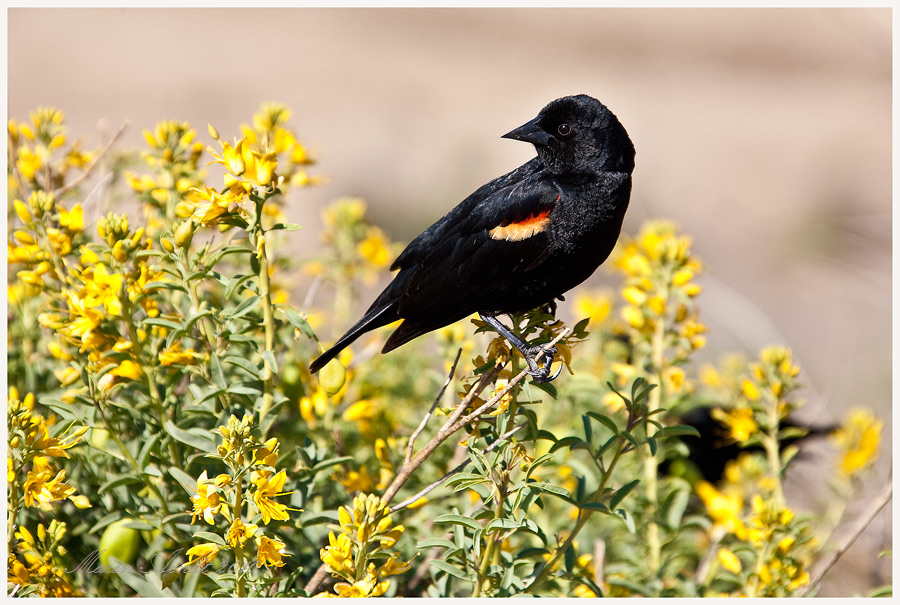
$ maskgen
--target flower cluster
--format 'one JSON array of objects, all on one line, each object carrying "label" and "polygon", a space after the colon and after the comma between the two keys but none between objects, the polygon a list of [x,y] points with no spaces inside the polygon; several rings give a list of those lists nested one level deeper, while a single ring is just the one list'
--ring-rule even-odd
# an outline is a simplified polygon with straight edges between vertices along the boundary
[{"label": "flower cluster", "polygon": [[342,506],[339,510],[339,524],[329,535],[329,545],[321,550],[320,557],[334,576],[344,579],[333,587],[337,594],[319,593],[317,597],[361,597],[382,596],[391,584],[387,577],[403,573],[410,568],[410,563],[399,561],[399,554],[386,552],[395,545],[404,530],[403,525],[394,525],[387,506],[374,494],[359,494],[354,498],[352,510]]},{"label": "flower cluster", "polygon": [[82,169],[93,159],[95,152],[81,150],[78,141],[66,149],[67,139],[63,113],[57,109],[49,107],[41,107],[29,114],[30,122],[20,122],[10,119],[8,123],[8,136],[10,155],[10,167],[17,187],[23,195],[28,190],[41,190],[51,192],[61,187],[68,172],[73,168]]},{"label": "flower cluster", "polygon": [[26,592],[19,590],[35,586],[40,597],[70,597],[83,596],[79,590],[72,585],[66,574],[66,566],[59,560],[68,553],[62,543],[66,533],[66,524],[52,519],[47,527],[42,524],[37,525],[37,538],[24,527],[20,527],[15,533],[16,544],[14,548],[24,563],[11,551],[8,555],[8,584],[13,586],[12,594],[23,597]]},{"label": "flower cluster", "polygon": [[190,190],[201,186],[203,175],[198,165],[203,152],[203,145],[195,141],[196,133],[188,123],[170,120],[158,123],[153,131],[145,130],[143,134],[150,149],[142,152],[141,156],[145,163],[151,170],[152,174],[139,174],[127,171],[124,176],[132,189],[154,217],[148,223],[148,229],[153,235],[162,224],[157,217],[173,218],[176,205]]},{"label": "flower cluster", "polygon": [[[32,411],[34,406],[34,396],[30,393],[20,400],[16,387],[11,387],[7,401],[8,459],[9,513],[12,519],[16,520],[16,513],[21,506],[41,508],[46,511],[51,511],[51,503],[69,499],[79,508],[91,507],[86,496],[75,494],[76,488],[65,483],[66,470],[57,470],[52,461],[55,457],[69,459],[68,450],[77,445],[87,431],[87,427],[81,427],[70,433],[72,425],[65,429],[51,424],[56,418],[48,420]],[[51,437],[51,427],[56,435]]]},{"label": "flower cluster", "polygon": [[284,558],[288,557],[283,541],[265,532],[259,525],[268,526],[273,520],[284,521],[289,519],[288,511],[293,509],[275,498],[291,493],[283,491],[287,478],[285,470],[275,472],[280,444],[275,437],[260,443],[252,436],[255,426],[253,418],[249,413],[239,420],[232,414],[225,426],[220,426],[217,431],[222,438],[215,457],[220,459],[230,470],[210,479],[205,471],[197,478],[195,494],[192,498],[192,525],[199,517],[209,525],[216,525],[220,516],[227,525],[221,535],[204,533],[217,539],[195,545],[187,550],[188,562],[183,565],[209,566],[222,551],[232,551],[235,559],[235,571],[234,578],[238,594],[243,595],[249,572],[246,568],[248,553],[245,549],[253,545],[256,551],[255,567],[278,568],[284,566]]},{"label": "flower cluster", "polygon": [[880,436],[883,426],[882,421],[876,419],[870,411],[862,409],[855,409],[848,412],[847,416],[841,427],[833,434],[833,439],[840,449],[839,466],[839,472],[841,476],[848,478],[858,477],[871,467],[877,458],[879,451]]}]

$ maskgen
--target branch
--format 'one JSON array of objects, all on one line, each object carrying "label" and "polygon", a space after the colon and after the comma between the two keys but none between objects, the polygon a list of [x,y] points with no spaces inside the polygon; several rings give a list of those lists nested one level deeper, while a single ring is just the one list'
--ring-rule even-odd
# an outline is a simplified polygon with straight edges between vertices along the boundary
[{"label": "branch", "polygon": [[797,594],[802,596],[817,588],[829,571],[854,543],[892,498],[892,486],[890,482],[872,502],[866,512],[859,517],[856,522],[844,535],[837,548],[828,559],[821,562],[812,570],[810,583]]},{"label": "branch", "polygon": [[87,167],[83,173],[73,180],[65,184],[53,192],[54,199],[59,199],[66,193],[78,185],[89,176],[98,165],[103,156],[107,153],[123,133],[130,124],[126,119],[112,138],[94,159],[92,163]]},{"label": "branch", "polygon": [[410,437],[405,456],[404,465],[408,463],[412,457],[415,441],[423,430],[452,380],[463,349],[460,347],[453,363],[446,381],[440,390],[427,414],[425,415],[417,428]]},{"label": "branch", "polygon": [[[448,472],[442,477],[419,492],[391,508],[389,512],[393,513],[408,506],[436,488],[440,485],[447,479],[464,469],[468,464],[470,460],[466,460]],[[526,426],[526,423],[513,428],[500,436],[488,447],[482,451],[482,454],[487,454],[497,448],[501,443]]]}]

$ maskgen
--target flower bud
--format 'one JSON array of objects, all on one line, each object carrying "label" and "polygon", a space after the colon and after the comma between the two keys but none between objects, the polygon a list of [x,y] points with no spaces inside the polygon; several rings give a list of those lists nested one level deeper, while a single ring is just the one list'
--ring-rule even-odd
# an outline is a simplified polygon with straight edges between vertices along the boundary
[{"label": "flower bud", "polygon": [[193,220],[186,220],[175,230],[174,239],[175,243],[178,247],[186,249],[190,246],[194,232]]}]

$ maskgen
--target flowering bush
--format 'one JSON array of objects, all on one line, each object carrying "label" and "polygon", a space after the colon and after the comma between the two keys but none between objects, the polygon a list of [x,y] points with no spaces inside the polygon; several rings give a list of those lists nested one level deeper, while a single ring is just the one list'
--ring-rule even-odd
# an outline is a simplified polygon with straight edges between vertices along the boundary
[{"label": "flowering bush", "polygon": [[[360,291],[382,279],[400,247],[368,220],[362,199],[341,198],[323,212],[323,248],[314,259],[290,256],[284,233],[299,229],[282,215],[287,195],[317,183],[313,159],[290,126],[290,110],[268,103],[230,140],[209,126],[207,146],[188,123],[162,122],[144,136],[148,147],[138,155],[116,152],[114,142],[93,151],[70,144],[61,111],[39,108],[27,122],[9,122],[8,592],[17,596],[545,596],[790,596],[814,590],[843,545],[829,538],[842,515],[795,511],[783,495],[784,472],[804,431],[789,422],[802,386],[789,348],[769,346],[754,360],[732,360],[698,368],[692,356],[707,343],[699,312],[701,263],[675,224],[654,220],[618,248],[608,265],[623,283],[618,294],[580,289],[561,314],[576,317],[570,328],[544,309],[512,316],[513,329],[524,339],[557,347],[568,373],[552,384],[528,383],[520,355],[477,318],[445,327],[386,356],[374,355],[388,328],[377,331],[312,376],[307,363],[322,350],[317,333],[332,335],[350,322]],[[838,451],[831,488],[843,508],[878,456],[881,422],[857,409],[831,438]],[[694,408],[709,408],[726,440],[745,448],[717,478],[675,472],[697,430],[681,420]],[[111,175],[104,196],[82,191],[80,185],[99,170]],[[297,286],[307,291],[302,305],[290,301]],[[223,179],[214,185],[209,164]]]}]

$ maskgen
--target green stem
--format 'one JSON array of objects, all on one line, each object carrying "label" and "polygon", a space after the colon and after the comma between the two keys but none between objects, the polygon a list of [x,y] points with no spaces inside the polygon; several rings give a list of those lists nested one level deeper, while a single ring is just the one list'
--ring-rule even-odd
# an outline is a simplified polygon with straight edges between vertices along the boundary
[{"label": "green stem", "polygon": [[[243,550],[243,544],[239,542],[235,549],[235,563],[237,580],[236,585],[237,597],[242,598],[246,596],[246,580],[244,572],[244,562],[245,558]],[[232,511],[232,520],[240,520],[243,506],[243,496],[242,485],[243,473],[239,473],[235,478],[235,499]]]},{"label": "green stem", "polygon": [[780,507],[784,507],[785,502],[782,485],[782,465],[780,455],[779,444],[777,436],[780,421],[778,410],[778,402],[776,397],[774,400],[768,402],[769,429],[764,435],[762,440],[766,453],[768,462],[775,480],[774,497],[776,502]]},{"label": "green stem", "polygon": [[[260,248],[259,269],[259,290],[263,305],[263,316],[265,336],[265,351],[274,356],[274,350],[275,332],[273,310],[271,299],[271,288],[269,274],[269,265],[264,243]],[[269,363],[268,356],[264,356],[263,380],[264,386],[263,398],[259,413],[259,425],[265,432],[264,418],[274,402],[274,370]],[[258,217],[255,226],[257,230],[256,238],[264,237],[264,231]],[[257,215],[261,212],[262,204],[259,205]]]},{"label": "green stem", "polygon": [[[581,508],[579,513],[578,519],[575,526],[562,546],[557,549],[551,558],[531,584],[526,588],[525,593],[534,593],[549,576],[558,561],[572,545],[577,536],[586,524],[594,510]],[[615,468],[625,448],[627,442],[624,437],[619,436],[616,452],[607,469],[602,476],[600,485],[587,502],[597,502],[603,494]],[[625,430],[631,430],[630,426]]]},{"label": "green stem", "polygon": [[[474,586],[472,597],[477,599],[481,594],[489,566],[494,557],[494,552],[497,542],[497,532],[495,531],[489,535],[482,553],[482,558],[480,562],[477,579]],[[503,516],[502,512],[504,501],[503,488],[497,487],[495,499],[497,503],[494,513],[494,519],[499,519]]]},{"label": "green stem", "polygon": [[9,488],[10,492],[9,496],[8,527],[8,552],[13,552],[15,527],[19,508],[18,481],[18,475],[19,469],[16,465],[16,461],[14,457],[10,456],[11,464],[11,471],[14,476],[13,480],[9,484]]},{"label": "green stem", "polygon": [[[658,523],[653,520],[659,505],[658,498],[658,460],[649,450],[645,450],[644,470],[645,493],[649,506],[648,515],[650,520],[647,526],[648,566],[651,574],[655,575],[660,568],[661,554],[661,543]],[[665,362],[665,323],[661,316],[656,323],[651,343],[651,368],[658,385],[663,385],[662,375]],[[661,407],[661,388],[657,388],[650,391],[648,401],[648,415],[653,414]],[[647,423],[646,428],[648,437],[653,437],[657,430],[655,425]]]}]

